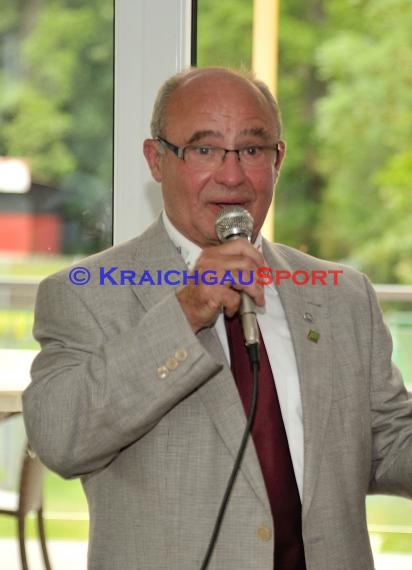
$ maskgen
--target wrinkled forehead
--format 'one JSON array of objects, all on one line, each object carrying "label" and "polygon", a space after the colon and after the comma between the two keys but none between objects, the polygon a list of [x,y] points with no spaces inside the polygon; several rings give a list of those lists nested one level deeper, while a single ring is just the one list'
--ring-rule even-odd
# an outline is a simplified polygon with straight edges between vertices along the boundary
[{"label": "wrinkled forehead", "polygon": [[171,95],[166,110],[166,127],[190,120],[194,123],[207,121],[207,118],[231,117],[248,118],[267,125],[268,130],[276,129],[276,119],[275,114],[268,101],[258,87],[246,79],[222,70],[215,71],[209,70],[202,73],[194,74],[188,77],[184,81]]}]

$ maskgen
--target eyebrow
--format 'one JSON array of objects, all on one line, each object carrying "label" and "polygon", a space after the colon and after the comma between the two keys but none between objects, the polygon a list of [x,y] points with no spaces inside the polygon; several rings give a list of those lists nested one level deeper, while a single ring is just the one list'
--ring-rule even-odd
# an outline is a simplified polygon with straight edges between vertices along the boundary
[{"label": "eyebrow", "polygon": [[222,138],[222,133],[212,130],[204,130],[200,131],[196,131],[190,138],[188,142],[188,144],[190,144],[211,136],[214,137],[218,137]]},{"label": "eyebrow", "polygon": [[271,140],[272,138],[271,134],[265,129],[262,127],[256,127],[254,128],[248,128],[241,131],[240,135],[243,136],[253,136],[260,137],[266,140]]}]

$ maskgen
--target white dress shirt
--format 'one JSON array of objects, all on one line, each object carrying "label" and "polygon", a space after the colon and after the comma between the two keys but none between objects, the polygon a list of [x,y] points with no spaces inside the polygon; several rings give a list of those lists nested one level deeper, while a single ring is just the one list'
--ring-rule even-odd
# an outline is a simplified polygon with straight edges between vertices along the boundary
[{"label": "white dress shirt", "polygon": [[[256,307],[257,319],[265,345],[274,378],[279,401],[297,483],[301,499],[302,499],[304,450],[303,445],[303,420],[301,394],[295,354],[290,331],[282,304],[277,290],[274,284],[264,287],[265,297],[265,307]],[[172,224],[163,210],[163,220],[167,233],[181,255],[189,269],[193,268],[201,252],[201,248],[182,235]],[[220,314],[214,325],[230,367],[230,356],[223,314]],[[262,237],[259,233],[254,245],[261,251]]]}]

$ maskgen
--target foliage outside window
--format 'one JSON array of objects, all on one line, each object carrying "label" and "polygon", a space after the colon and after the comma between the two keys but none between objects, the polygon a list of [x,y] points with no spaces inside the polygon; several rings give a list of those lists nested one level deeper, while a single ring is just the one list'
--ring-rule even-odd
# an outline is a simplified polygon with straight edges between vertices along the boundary
[{"label": "foliage outside window", "polygon": [[[412,277],[412,114],[412,33],[412,3],[408,0],[335,0],[302,2],[298,0],[280,1],[280,28],[278,97],[283,114],[287,154],[277,192],[276,207],[276,239],[317,256],[344,261],[366,272],[375,283],[412,283]],[[198,63],[201,67],[208,64],[251,65],[252,1],[238,0],[235,4],[209,0],[200,3]]]},{"label": "foliage outside window", "polygon": [[33,183],[57,190],[48,207],[59,214],[64,224],[62,252],[70,254],[94,252],[111,244],[111,214],[113,103],[113,0],[50,0],[43,2],[32,0],[21,2],[14,0],[0,0],[0,141],[0,157],[23,157],[29,161]]}]

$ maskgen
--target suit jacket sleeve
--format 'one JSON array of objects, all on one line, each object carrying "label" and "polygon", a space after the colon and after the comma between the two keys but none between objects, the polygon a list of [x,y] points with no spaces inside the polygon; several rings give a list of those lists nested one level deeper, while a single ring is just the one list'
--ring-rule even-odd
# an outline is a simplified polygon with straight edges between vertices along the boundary
[{"label": "suit jacket sleeve", "polygon": [[[122,327],[124,312],[115,316],[115,307],[108,309],[81,294],[80,290],[61,278],[51,277],[40,284],[37,301],[34,334],[43,347],[32,366],[32,382],[22,397],[27,432],[31,443],[45,464],[65,477],[74,477],[94,471],[109,464],[122,449],[139,439],[180,401],[220,370],[222,366],[206,352],[187,322],[173,291],[169,293],[147,311],[142,308],[136,296],[130,293],[135,324],[126,328]],[[158,369],[182,350],[186,358],[174,361],[165,378],[159,376]]]},{"label": "suit jacket sleeve", "polygon": [[371,385],[370,389],[372,437],[372,467],[370,489],[370,493],[394,494],[412,498],[412,401],[405,388],[399,370],[391,361],[392,341],[386,326],[383,322],[381,313],[377,303],[375,294],[369,281],[365,279],[369,293],[372,335],[370,341],[370,371]]}]

